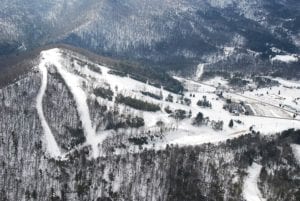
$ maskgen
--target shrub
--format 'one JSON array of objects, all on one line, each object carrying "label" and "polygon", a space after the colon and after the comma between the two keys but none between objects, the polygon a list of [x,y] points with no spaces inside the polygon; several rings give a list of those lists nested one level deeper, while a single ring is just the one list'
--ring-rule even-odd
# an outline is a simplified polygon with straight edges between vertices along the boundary
[{"label": "shrub", "polygon": [[198,106],[203,107],[207,107],[211,108],[212,106],[212,105],[206,98],[206,96],[203,96],[203,99],[198,101],[197,104]]},{"label": "shrub", "polygon": [[171,114],[173,112],[168,105],[167,107],[164,108],[166,109],[164,109],[166,113]]},{"label": "shrub", "polygon": [[162,96],[160,95],[155,94],[150,92],[141,91],[142,94],[146,96],[148,96],[155,99],[160,100],[162,100]]},{"label": "shrub", "polygon": [[122,128],[129,128],[127,127],[135,128],[139,128],[145,125],[144,119],[140,117],[133,117],[132,119],[130,115],[125,118],[123,118],[113,121],[112,119],[109,121],[108,122],[105,129],[108,130],[112,129],[116,130]]},{"label": "shrub", "polygon": [[166,101],[171,102],[173,102],[173,96],[170,94],[169,93],[166,99]]},{"label": "shrub", "polygon": [[187,118],[186,112],[187,113],[185,110],[177,109],[179,110],[175,110],[174,114],[172,115],[175,119],[182,120],[186,118]]},{"label": "shrub", "polygon": [[216,121],[212,120],[211,125],[211,127],[215,130],[223,130],[223,126],[224,122],[222,121]]},{"label": "shrub", "polygon": [[66,126],[66,128],[71,135],[71,139],[70,146],[73,147],[80,144],[84,143],[86,140],[83,129],[81,128],[71,128],[73,127]]},{"label": "shrub", "polygon": [[105,99],[107,99],[111,101],[112,101],[114,93],[111,89],[107,89],[100,87],[95,89],[94,90],[94,94],[97,96],[99,96]]},{"label": "shrub", "polygon": [[162,127],[166,124],[162,121],[160,120],[156,122],[156,126],[161,127]]},{"label": "shrub", "polygon": [[193,122],[193,125],[201,125],[203,123],[204,119],[203,113],[199,112]]},{"label": "shrub", "polygon": [[191,99],[188,98],[184,98],[184,103],[188,106],[190,106],[191,102]]},{"label": "shrub", "polygon": [[249,85],[249,81],[243,79],[238,77],[234,77],[230,79],[229,82],[230,85],[235,86],[242,87],[247,85],[248,83]]},{"label": "shrub", "polygon": [[122,77],[126,77],[127,75],[128,74],[120,71],[111,70],[107,72],[109,73],[108,74],[116,75]]},{"label": "shrub", "polygon": [[144,119],[140,117],[137,117],[137,116],[133,118],[128,118],[126,121],[127,125],[130,127],[137,128],[141,127],[145,125]]},{"label": "shrub", "polygon": [[151,103],[145,102],[141,100],[135,98],[127,97],[124,96],[120,94],[116,97],[116,102],[126,104],[124,105],[128,105],[128,106],[138,110],[150,111],[155,112],[160,110],[160,107],[158,105]]},{"label": "shrub", "polygon": [[140,138],[136,137],[133,137],[128,139],[129,142],[134,144],[135,145],[141,145],[148,144],[147,137],[138,137]]},{"label": "shrub", "polygon": [[129,74],[130,78],[131,78],[137,81],[144,82],[142,83],[147,83],[147,78],[144,77],[140,75],[133,74]]},{"label": "shrub", "polygon": [[100,68],[95,65],[88,64],[90,65],[87,66],[89,70],[90,69],[91,71],[98,72],[96,73],[102,74],[101,68]]}]

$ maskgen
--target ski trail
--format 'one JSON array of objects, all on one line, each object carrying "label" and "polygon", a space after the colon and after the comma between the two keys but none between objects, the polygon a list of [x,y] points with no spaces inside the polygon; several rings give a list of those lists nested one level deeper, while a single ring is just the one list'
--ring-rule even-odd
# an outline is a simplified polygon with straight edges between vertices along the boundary
[{"label": "ski trail", "polygon": [[259,189],[257,185],[258,180],[261,170],[262,166],[258,164],[254,163],[247,169],[248,175],[244,182],[243,189],[243,194],[244,198],[248,201],[265,201],[264,197],[263,199],[262,197]]},{"label": "ski trail", "polygon": [[300,145],[296,144],[292,144],[291,146],[293,151],[293,153],[296,159],[298,164],[300,165]]},{"label": "ski trail", "polygon": [[98,139],[96,135],[96,130],[92,125],[92,121],[91,121],[89,109],[87,103],[87,98],[85,93],[80,86],[81,84],[80,79],[75,75],[67,71],[62,65],[60,61],[61,61],[61,55],[59,51],[59,49],[52,49],[54,50],[50,50],[46,51],[47,57],[49,61],[50,62],[55,65],[58,72],[61,75],[69,89],[74,97],[79,115],[85,134],[87,142],[87,143],[91,145],[92,147],[93,156],[96,157],[100,154],[99,153],[98,145],[101,141],[101,138]]},{"label": "ski trail", "polygon": [[249,106],[253,113],[253,115],[257,115],[257,113],[253,106],[250,104],[246,104]]},{"label": "ski trail", "polygon": [[47,85],[47,78],[48,74],[46,66],[47,61],[45,59],[43,54],[41,54],[42,58],[40,63],[38,67],[40,72],[42,76],[42,80],[40,89],[37,98],[36,106],[39,118],[40,118],[41,123],[44,133],[45,141],[47,148],[47,150],[51,157],[57,158],[57,157],[61,156],[61,153],[58,145],[44,116],[43,105],[43,98],[46,91]]},{"label": "ski trail", "polygon": [[200,79],[202,76],[204,72],[204,68],[205,64],[200,64],[197,66],[196,79]]},{"label": "ski trail", "polygon": [[269,110],[274,117],[276,117],[280,118],[282,116],[279,115],[271,109]]}]

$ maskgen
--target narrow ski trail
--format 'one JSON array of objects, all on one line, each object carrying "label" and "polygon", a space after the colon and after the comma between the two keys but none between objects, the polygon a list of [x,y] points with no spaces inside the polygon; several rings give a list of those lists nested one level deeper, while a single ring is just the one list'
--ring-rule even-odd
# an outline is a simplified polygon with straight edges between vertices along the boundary
[{"label": "narrow ski trail", "polygon": [[201,78],[204,72],[204,69],[205,63],[201,64],[200,63],[197,67],[196,78],[197,80]]},{"label": "narrow ski trail", "polygon": [[243,194],[244,198],[248,201],[264,201],[267,199],[262,198],[262,196],[259,189],[257,184],[262,167],[262,166],[256,163],[253,163],[252,166],[249,167],[247,171],[248,172],[248,176],[246,178],[244,182],[243,190]]},{"label": "narrow ski trail", "polygon": [[291,145],[293,152],[293,153],[299,165],[300,165],[300,145],[298,144],[293,144]]},{"label": "narrow ski trail", "polygon": [[60,61],[62,60],[61,54],[58,49],[47,50],[47,57],[50,63],[51,62],[56,67],[57,71],[62,77],[74,98],[76,103],[77,109],[84,131],[86,138],[87,144],[88,144],[92,145],[93,157],[97,157],[99,155],[99,151],[98,144],[100,143],[101,139],[102,138],[98,138],[96,134],[96,130],[92,125],[89,109],[87,102],[87,98],[86,94],[81,87],[81,81],[79,77],[67,71],[62,65]]},{"label": "narrow ski trail", "polygon": [[42,80],[41,85],[36,101],[36,106],[39,118],[40,118],[41,124],[43,129],[44,135],[45,140],[44,140],[47,147],[47,151],[51,157],[57,158],[57,157],[61,156],[61,152],[59,147],[46,120],[43,109],[43,100],[47,87],[48,73],[46,65],[48,60],[44,57],[47,56],[43,53],[41,53],[41,59],[40,63],[38,67],[40,72],[42,76]]}]

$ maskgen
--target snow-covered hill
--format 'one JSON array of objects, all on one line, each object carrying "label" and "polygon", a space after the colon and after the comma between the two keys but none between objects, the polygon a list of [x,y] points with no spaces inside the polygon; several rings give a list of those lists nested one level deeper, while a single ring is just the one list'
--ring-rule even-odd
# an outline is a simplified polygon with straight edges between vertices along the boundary
[{"label": "snow-covered hill", "polygon": [[220,56],[227,47],[239,48],[244,51],[250,50],[263,55],[260,59],[280,55],[299,54],[299,2],[295,0],[276,1],[270,0],[239,1],[235,0],[165,0],[161,1],[153,0],[102,1],[94,0],[83,1],[79,0],[64,0],[48,1],[33,0],[29,3],[17,0],[4,0],[0,9],[0,54],[22,51],[52,43],[63,42],[91,50],[98,53],[132,59],[141,60],[145,62],[169,68],[183,70],[185,66],[196,66],[198,62],[202,62]]},{"label": "snow-covered hill", "polygon": [[[94,113],[89,111],[95,110],[88,102],[94,102],[102,107],[106,106],[114,110],[120,111],[121,118],[128,115],[135,116],[143,119],[144,123],[141,127],[131,131],[130,135],[136,135],[138,136],[151,131],[155,134],[160,135],[162,139],[154,139],[153,146],[159,148],[163,148],[168,144],[191,145],[201,144],[203,143],[224,141],[248,133],[250,128],[265,134],[273,134],[291,128],[300,128],[300,120],[292,116],[300,110],[292,101],[298,97],[293,98],[288,95],[299,90],[296,88],[288,89],[292,92],[285,94],[284,88],[272,89],[276,92],[282,90],[282,99],[278,99],[279,96],[273,95],[271,90],[264,101],[260,95],[260,99],[256,99],[253,93],[249,92],[249,95],[236,92],[223,91],[223,98],[218,95],[219,91],[218,87],[211,86],[182,78],[176,78],[185,85],[186,91],[182,94],[175,94],[164,90],[163,86],[159,88],[132,78],[128,75],[120,75],[113,73],[112,69],[87,61],[84,57],[76,56],[70,51],[66,51],[58,49],[52,49],[41,52],[41,63],[39,66],[39,70],[42,75],[43,80],[39,96],[37,97],[38,109],[41,120],[46,121],[44,117],[41,104],[43,96],[46,90],[47,74],[50,73],[60,77],[61,80],[65,85],[74,100],[76,108],[86,140],[87,144],[92,145],[92,150],[95,157],[99,156],[98,146],[106,139],[108,131],[117,132],[117,135],[128,135],[124,128],[118,129],[114,128],[107,130],[100,119],[93,119]],[[242,102],[250,107],[253,115],[246,115],[236,116],[236,113],[230,113],[223,108],[229,98],[238,104]],[[147,111],[147,109],[137,109],[136,105],[131,105],[126,102],[119,102],[117,97],[121,96],[128,97],[130,102],[141,101],[137,104],[149,103],[157,106],[159,110],[151,111]],[[51,143],[49,150],[56,151],[54,141],[47,138],[46,143]],[[199,113],[203,115],[203,120],[198,124],[193,123]],[[198,101],[204,99],[211,104],[207,107],[199,105]],[[51,135],[51,131],[45,126],[43,126],[45,135]],[[111,98],[105,97],[104,90],[111,91]],[[291,108],[280,108],[279,104],[290,106]],[[232,119],[234,123],[232,127],[227,126]],[[274,103],[269,100],[272,96],[274,99]],[[292,98],[288,103],[285,98]],[[293,105],[296,109],[292,109]]]},{"label": "snow-covered hill", "polygon": [[[256,191],[254,196],[273,199],[280,194],[283,199],[297,200],[297,183],[299,176],[298,149],[299,131],[290,130],[280,135],[275,135],[283,130],[300,128],[298,100],[299,83],[282,79],[274,79],[279,85],[242,92],[233,88],[222,78],[217,77],[203,82],[174,76],[186,89],[181,93],[169,92],[163,83],[154,85],[151,78],[140,77],[132,73],[126,73],[116,66],[100,63],[70,49],[55,48],[41,52],[34,66],[11,84],[0,88],[0,161],[2,165],[0,185],[2,189],[0,197],[9,200],[55,199],[60,200],[112,200],[236,200],[249,199],[251,192]],[[275,185],[278,180],[273,175],[280,175],[282,171],[290,171],[285,179],[280,177],[279,181],[288,183],[286,188],[293,194],[278,192]]]}]

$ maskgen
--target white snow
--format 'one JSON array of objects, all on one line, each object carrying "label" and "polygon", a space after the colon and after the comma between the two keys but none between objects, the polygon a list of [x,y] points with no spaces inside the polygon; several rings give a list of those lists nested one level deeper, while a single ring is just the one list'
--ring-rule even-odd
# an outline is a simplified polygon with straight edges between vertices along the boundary
[{"label": "white snow", "polygon": [[298,62],[299,58],[295,55],[277,55],[270,60],[275,61],[281,61],[287,63]]},{"label": "white snow", "polygon": [[196,79],[200,79],[202,76],[204,72],[204,68],[205,64],[200,64],[197,66]]},{"label": "white snow", "polygon": [[47,147],[47,150],[50,156],[56,158],[60,156],[61,156],[61,152],[57,143],[46,120],[44,115],[43,106],[43,99],[47,86],[47,76],[48,74],[46,64],[47,66],[47,61],[45,57],[46,56],[43,52],[41,55],[41,61],[38,67],[40,72],[42,75],[42,80],[41,87],[38,94],[36,102],[36,106],[39,117],[41,121],[41,123],[44,133],[44,140]]},{"label": "white snow", "polygon": [[224,47],[223,51],[224,51],[225,56],[227,56],[227,57],[233,54],[235,49],[234,47]]},{"label": "white snow", "polygon": [[269,48],[273,51],[271,52],[278,53],[283,52],[281,50],[275,47],[271,47],[273,48]]},{"label": "white snow", "polygon": [[243,194],[244,198],[248,201],[264,201],[267,199],[262,198],[262,196],[258,187],[257,182],[258,184],[258,180],[262,167],[262,166],[256,163],[253,163],[252,166],[249,167],[247,171],[248,175],[245,180],[244,182],[243,189]]},{"label": "white snow", "polygon": [[300,165],[300,145],[296,144],[292,144],[291,146],[295,157],[299,165]]}]

